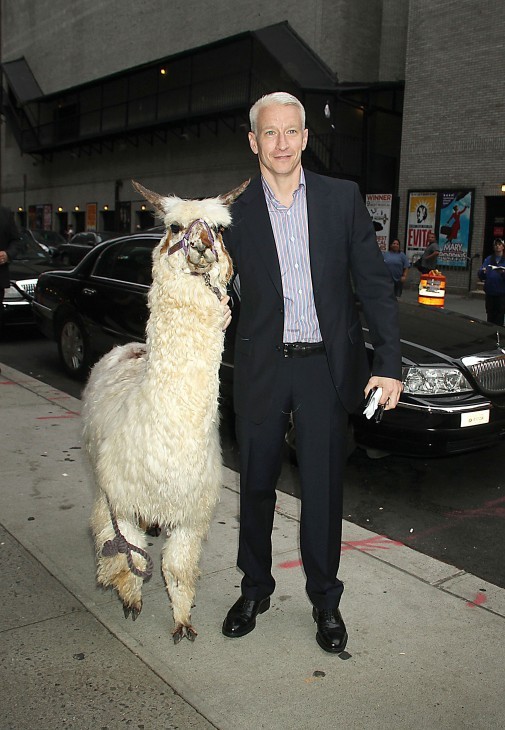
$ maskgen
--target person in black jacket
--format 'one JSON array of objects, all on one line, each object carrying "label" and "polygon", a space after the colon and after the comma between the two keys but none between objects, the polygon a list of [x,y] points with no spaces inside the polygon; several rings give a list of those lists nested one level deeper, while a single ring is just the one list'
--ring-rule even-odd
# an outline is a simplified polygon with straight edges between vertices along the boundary
[{"label": "person in black jacket", "polygon": [[[234,373],[234,401],[240,457],[240,522],[238,566],[243,573],[240,598],[228,612],[221,631],[229,638],[242,637],[255,628],[257,615],[267,611],[274,588],[271,536],[276,498],[275,487],[281,468],[284,438],[289,418],[293,413],[301,486],[300,548],[306,577],[306,587],[317,626],[316,641],[325,651],[337,653],[344,650],[348,634],[338,606],[344,586],[337,576],[341,546],[343,471],[345,466],[348,414],[358,408],[364,397],[375,385],[382,388],[381,404],[394,409],[401,394],[401,359],[397,306],[390,277],[377,243],[374,228],[356,183],[315,174],[301,168],[301,156],[308,139],[304,109],[298,99],[282,91],[263,97],[251,107],[249,145],[259,159],[260,173],[231,207],[232,225],[223,236],[240,277],[241,303],[235,346]],[[371,373],[353,290],[360,298],[375,349]]]},{"label": "person in black jacket", "polygon": [[0,206],[0,328],[2,323],[3,307],[3,302],[5,290],[10,284],[9,269],[9,262],[12,258],[16,250],[17,242],[19,238],[19,232],[15,223],[12,211],[8,207]]}]

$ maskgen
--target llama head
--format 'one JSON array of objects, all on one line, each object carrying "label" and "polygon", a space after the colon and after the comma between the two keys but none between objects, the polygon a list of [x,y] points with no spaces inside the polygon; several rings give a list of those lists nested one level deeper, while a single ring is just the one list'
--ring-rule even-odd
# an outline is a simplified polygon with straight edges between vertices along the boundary
[{"label": "llama head", "polygon": [[161,266],[192,274],[212,274],[213,284],[226,285],[232,274],[232,262],[222,240],[222,231],[230,225],[231,221],[229,206],[247,187],[249,180],[224,195],[218,197],[199,200],[182,199],[175,196],[163,196],[147,189],[132,179],[133,187],[148,201],[152,204],[156,212],[163,220],[167,233],[153,253],[153,275]]}]

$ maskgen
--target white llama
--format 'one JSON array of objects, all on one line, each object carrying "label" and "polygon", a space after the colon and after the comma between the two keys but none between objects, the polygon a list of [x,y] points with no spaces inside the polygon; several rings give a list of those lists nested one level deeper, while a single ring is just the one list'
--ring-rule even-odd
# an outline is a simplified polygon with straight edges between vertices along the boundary
[{"label": "white llama", "polygon": [[98,490],[91,520],[97,555],[97,580],[101,585],[115,588],[123,604],[124,614],[136,619],[142,608],[141,588],[153,567],[145,548],[147,537],[138,524],[158,524],[168,533],[162,554],[162,572],[171,601],[175,625],[173,636],[176,643],[185,636],[193,641],[197,633],[191,625],[190,613],[195,593],[202,539],[206,536],[222,482],[218,416],[219,370],[224,338],[222,297],[232,273],[232,263],[222,241],[221,230],[232,222],[228,207],[247,186],[248,181],[226,195],[202,200],[185,200],[174,196],[163,197],[132,181],[134,186],[162,216],[167,232],[153,253],[153,283],[148,295],[150,312],[145,345],[132,343],[114,348],[93,367],[83,398],[84,437]]}]

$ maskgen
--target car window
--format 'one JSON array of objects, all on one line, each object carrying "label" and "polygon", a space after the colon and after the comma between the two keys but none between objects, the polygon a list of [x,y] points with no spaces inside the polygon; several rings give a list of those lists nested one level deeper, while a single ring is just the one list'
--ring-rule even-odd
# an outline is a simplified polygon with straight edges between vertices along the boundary
[{"label": "car window", "polygon": [[95,242],[95,237],[94,233],[78,233],[73,236],[70,243],[75,244],[83,244],[92,246]]},{"label": "car window", "polygon": [[108,247],[99,257],[95,265],[92,275],[98,277],[150,286],[152,282],[152,251],[157,242],[152,240],[135,239],[124,241]]},{"label": "car window", "polygon": [[46,254],[38,244],[34,242],[28,234],[22,233],[19,240],[15,243],[14,250],[12,257],[13,260],[21,260],[25,261],[30,260],[38,260],[51,261]]}]

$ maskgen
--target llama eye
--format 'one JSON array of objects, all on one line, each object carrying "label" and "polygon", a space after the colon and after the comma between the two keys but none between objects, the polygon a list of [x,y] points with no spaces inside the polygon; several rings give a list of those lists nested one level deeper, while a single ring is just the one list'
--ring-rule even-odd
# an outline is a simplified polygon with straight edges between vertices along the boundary
[{"label": "llama eye", "polygon": [[176,224],[171,224],[170,227],[172,233],[177,234],[181,229],[180,225]]}]

